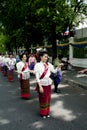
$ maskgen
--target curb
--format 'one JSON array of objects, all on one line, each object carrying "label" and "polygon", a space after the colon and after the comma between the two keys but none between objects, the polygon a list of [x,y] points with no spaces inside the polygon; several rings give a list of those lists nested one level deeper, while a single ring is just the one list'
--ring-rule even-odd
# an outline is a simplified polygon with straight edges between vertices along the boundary
[{"label": "curb", "polygon": [[74,87],[77,86],[75,87],[80,87],[87,90],[87,85],[80,83],[77,81],[69,79],[70,78],[67,79],[63,77],[63,80],[61,80],[65,83],[69,83],[68,84]]}]

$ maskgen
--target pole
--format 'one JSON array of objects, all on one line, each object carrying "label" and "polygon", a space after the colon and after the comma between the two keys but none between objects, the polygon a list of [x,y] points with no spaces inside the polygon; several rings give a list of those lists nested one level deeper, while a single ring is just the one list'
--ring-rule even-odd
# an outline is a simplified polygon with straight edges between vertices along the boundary
[{"label": "pole", "polygon": [[57,50],[57,59],[58,57],[58,44],[59,40],[57,38],[56,42]]}]

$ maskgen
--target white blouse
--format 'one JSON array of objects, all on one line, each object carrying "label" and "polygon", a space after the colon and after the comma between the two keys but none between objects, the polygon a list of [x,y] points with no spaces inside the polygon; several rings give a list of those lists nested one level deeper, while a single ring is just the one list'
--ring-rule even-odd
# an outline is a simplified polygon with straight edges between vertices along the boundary
[{"label": "white blouse", "polygon": [[18,74],[18,78],[19,78],[21,73],[22,75],[22,79],[29,79],[30,78],[30,74],[28,66],[27,67],[23,72],[22,70],[25,64],[23,61],[21,61],[16,64]]},{"label": "white blouse", "polygon": [[51,72],[56,73],[57,71],[58,70],[53,68],[55,67],[50,63],[48,63],[48,70],[45,76],[41,79],[40,78],[44,71],[44,63],[43,62],[39,62],[38,64],[37,62],[34,68],[35,73],[37,82],[41,82],[39,83],[43,86],[51,85],[52,83],[52,79],[50,78]]},{"label": "white blouse", "polygon": [[8,63],[8,69],[10,70],[15,68],[16,60],[15,58],[9,58]]}]

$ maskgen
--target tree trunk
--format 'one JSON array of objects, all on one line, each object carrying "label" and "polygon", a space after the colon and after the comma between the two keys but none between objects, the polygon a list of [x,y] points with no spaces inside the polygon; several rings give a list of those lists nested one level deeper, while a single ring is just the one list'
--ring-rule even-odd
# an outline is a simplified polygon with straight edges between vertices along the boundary
[{"label": "tree trunk", "polygon": [[55,29],[56,31],[56,25],[54,24],[53,23],[52,27],[51,31],[52,29],[51,37],[52,49],[52,59],[54,60],[57,56],[57,51],[56,38],[56,34]]}]

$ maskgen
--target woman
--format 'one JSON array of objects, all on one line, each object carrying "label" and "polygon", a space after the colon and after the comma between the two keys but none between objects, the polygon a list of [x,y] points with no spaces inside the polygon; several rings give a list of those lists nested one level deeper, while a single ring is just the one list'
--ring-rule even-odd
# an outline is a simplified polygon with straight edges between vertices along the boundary
[{"label": "woman", "polygon": [[37,62],[35,57],[34,54],[31,54],[28,60],[28,63],[30,70],[34,70],[34,67],[36,63]]},{"label": "woman", "polygon": [[51,91],[52,79],[50,78],[51,72],[52,72],[56,73],[59,68],[58,66],[55,70],[52,64],[46,61],[48,61],[48,55],[46,51],[42,51],[44,52],[40,52],[40,62],[36,63],[34,70],[35,72],[37,83],[36,91],[37,89],[39,96],[39,101],[40,107],[38,108],[40,108],[39,112],[40,114],[43,118],[50,117],[50,105],[51,95]]},{"label": "woman", "polygon": [[57,93],[61,93],[61,90],[59,89],[59,85],[61,81],[62,77],[62,70],[61,69],[63,65],[62,60],[62,56],[60,55],[59,54],[58,58],[54,59],[54,60],[53,64],[55,68],[60,64],[61,66],[57,72],[57,73],[54,74],[53,72],[52,75],[51,74],[54,84],[54,92]]},{"label": "woman", "polygon": [[8,66],[8,75],[7,73],[8,77],[8,81],[13,81],[14,77],[14,72],[16,61],[16,60],[13,55],[14,54],[10,54],[7,62]]},{"label": "woman", "polygon": [[16,64],[18,75],[18,77],[20,82],[21,92],[20,91],[21,95],[20,93],[21,98],[28,99],[30,96],[30,85],[29,80],[30,76],[30,72],[31,72],[33,71],[29,70],[28,63],[26,62],[27,58],[26,54],[23,53],[21,56],[21,61]]}]

